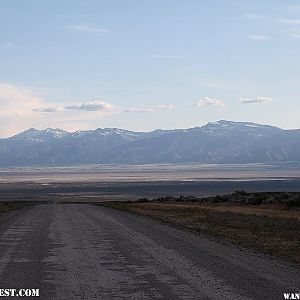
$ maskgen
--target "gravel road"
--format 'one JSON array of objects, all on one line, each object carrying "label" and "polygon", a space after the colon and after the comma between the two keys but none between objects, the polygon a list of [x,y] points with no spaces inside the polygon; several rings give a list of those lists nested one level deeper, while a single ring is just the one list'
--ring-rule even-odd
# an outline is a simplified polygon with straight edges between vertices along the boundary
[{"label": "gravel road", "polygon": [[253,253],[220,243],[212,239],[175,229],[146,218],[115,210],[87,204],[58,204],[42,204],[0,215],[0,288],[40,288],[40,299],[251,299],[283,299],[283,292],[300,292],[300,269]]}]

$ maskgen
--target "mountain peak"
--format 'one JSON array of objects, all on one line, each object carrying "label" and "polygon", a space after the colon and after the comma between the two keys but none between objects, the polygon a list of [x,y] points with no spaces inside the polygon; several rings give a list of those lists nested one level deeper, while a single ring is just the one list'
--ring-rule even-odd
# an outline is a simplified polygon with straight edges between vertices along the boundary
[{"label": "mountain peak", "polygon": [[66,131],[58,128],[48,128],[43,131],[43,132],[47,133],[53,136],[54,137],[59,138],[69,134],[70,133]]},{"label": "mountain peak", "polygon": [[206,129],[210,128],[215,130],[217,128],[221,128],[225,130],[229,129],[249,129],[247,130],[254,129],[252,130],[259,129],[272,129],[281,130],[280,128],[268,125],[266,125],[250,122],[231,121],[227,120],[218,120],[220,121],[210,122],[200,128]]},{"label": "mountain peak", "polygon": [[26,130],[17,134],[11,138],[26,138],[38,135],[39,133],[40,135],[41,130],[33,128],[30,128]]},{"label": "mountain peak", "polygon": [[211,125],[228,126],[251,126],[260,127],[267,126],[269,125],[264,125],[256,123],[250,122],[230,121],[232,120],[217,120],[219,121],[211,122],[207,123],[207,125]]},{"label": "mountain peak", "polygon": [[48,137],[57,138],[61,138],[70,133],[68,133],[68,132],[58,128],[48,128],[44,130],[34,129],[36,128],[31,128],[29,129],[24,131],[14,136],[13,138],[29,140],[35,140],[39,141],[44,139]]}]

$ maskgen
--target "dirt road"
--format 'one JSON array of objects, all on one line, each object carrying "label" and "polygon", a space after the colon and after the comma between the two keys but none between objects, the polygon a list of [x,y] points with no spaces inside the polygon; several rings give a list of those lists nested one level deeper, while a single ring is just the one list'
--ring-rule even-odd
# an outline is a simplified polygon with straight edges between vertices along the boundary
[{"label": "dirt road", "polygon": [[300,268],[287,265],[231,246],[225,245],[203,236],[198,236],[169,227],[149,219],[110,209],[88,204],[42,204],[0,215],[0,288],[40,288],[40,299],[283,299],[283,292],[300,292]]}]

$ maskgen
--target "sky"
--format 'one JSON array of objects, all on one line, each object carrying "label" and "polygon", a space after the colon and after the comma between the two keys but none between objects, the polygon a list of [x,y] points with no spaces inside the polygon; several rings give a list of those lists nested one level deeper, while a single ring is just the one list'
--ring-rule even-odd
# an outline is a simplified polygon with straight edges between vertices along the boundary
[{"label": "sky", "polygon": [[300,128],[300,1],[254,0],[55,0],[48,1],[31,0],[0,0],[0,138],[5,138],[32,127],[40,129],[59,128],[71,131],[110,127],[115,127],[139,131],[194,127],[218,120],[248,121],[287,128]]}]

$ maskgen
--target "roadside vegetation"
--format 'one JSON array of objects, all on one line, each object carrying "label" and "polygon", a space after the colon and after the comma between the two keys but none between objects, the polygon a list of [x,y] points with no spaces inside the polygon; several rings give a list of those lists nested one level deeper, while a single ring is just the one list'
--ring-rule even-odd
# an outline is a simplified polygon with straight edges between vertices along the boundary
[{"label": "roadside vegetation", "polygon": [[300,193],[296,192],[266,192],[248,193],[242,190],[238,190],[231,194],[211,196],[212,197],[202,197],[202,198],[191,196],[183,196],[175,197],[169,196],[156,198],[151,200],[144,198],[137,200],[137,202],[169,202],[187,202],[210,203],[220,203],[254,205],[272,205],[276,208],[285,208],[300,207]]},{"label": "roadside vegetation", "polygon": [[244,191],[237,191],[232,194],[226,195],[219,195],[205,198],[189,197],[163,197],[152,199],[143,198],[136,201],[108,202],[101,204],[107,207],[115,208],[141,215],[147,216],[181,229],[189,230],[196,233],[202,233],[236,245],[256,250],[295,263],[300,263],[300,193],[247,193]]},{"label": "roadside vegetation", "polygon": [[0,201],[0,217],[1,219],[1,214],[9,211],[16,210],[16,209],[28,207],[33,205],[35,204],[31,202],[27,202],[23,201],[22,202],[18,201]]}]

